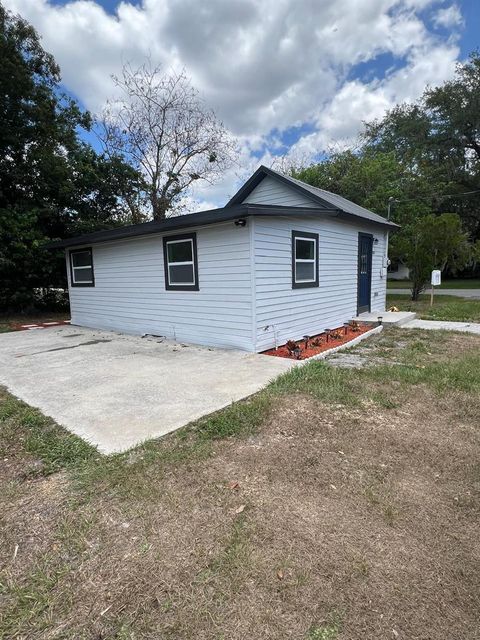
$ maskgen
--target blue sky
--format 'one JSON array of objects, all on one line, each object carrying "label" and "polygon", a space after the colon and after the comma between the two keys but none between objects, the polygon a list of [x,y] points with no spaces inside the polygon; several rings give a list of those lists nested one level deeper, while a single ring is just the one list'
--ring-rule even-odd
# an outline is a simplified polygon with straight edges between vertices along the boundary
[{"label": "blue sky", "polygon": [[279,161],[305,163],[354,143],[364,121],[380,117],[397,102],[416,100],[426,86],[439,84],[453,76],[455,64],[479,46],[480,0],[270,0],[137,0],[34,0],[3,0],[6,6],[26,17],[42,35],[44,47],[53,53],[61,67],[64,87],[86,108],[99,115],[108,99],[115,94],[110,74],[119,73],[125,60],[140,65],[147,55],[166,70],[184,68],[205,99],[240,143],[239,163],[218,184],[199,187],[191,197],[203,207],[222,204],[234,190],[237,182],[261,163],[278,166]]}]

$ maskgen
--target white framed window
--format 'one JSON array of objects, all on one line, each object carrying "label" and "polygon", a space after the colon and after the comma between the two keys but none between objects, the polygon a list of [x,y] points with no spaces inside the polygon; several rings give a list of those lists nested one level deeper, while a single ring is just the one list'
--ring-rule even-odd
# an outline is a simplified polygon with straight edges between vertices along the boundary
[{"label": "white framed window", "polygon": [[71,286],[94,286],[94,273],[92,249],[90,248],[84,248],[70,251]]},{"label": "white framed window", "polygon": [[191,290],[199,290],[198,279],[197,256],[196,233],[176,236],[168,236],[163,238],[164,246],[165,284],[167,290]]},{"label": "white framed window", "polygon": [[318,242],[319,238],[318,234],[296,231],[292,231],[292,288],[297,288],[318,287],[319,282],[318,275]]}]

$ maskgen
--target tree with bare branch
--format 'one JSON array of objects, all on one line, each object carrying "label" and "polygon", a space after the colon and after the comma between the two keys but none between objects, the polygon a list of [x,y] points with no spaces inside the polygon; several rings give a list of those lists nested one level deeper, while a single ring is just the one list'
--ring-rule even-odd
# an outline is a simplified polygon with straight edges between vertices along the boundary
[{"label": "tree with bare branch", "polygon": [[206,106],[184,72],[165,74],[160,67],[147,62],[136,70],[129,64],[124,65],[121,77],[113,76],[114,81],[122,96],[118,99],[108,102],[102,115],[99,130],[104,149],[109,155],[122,157],[142,173],[144,179],[145,194],[155,220],[163,219],[177,208],[180,200],[196,181],[215,182],[234,161],[236,144],[214,112]]}]

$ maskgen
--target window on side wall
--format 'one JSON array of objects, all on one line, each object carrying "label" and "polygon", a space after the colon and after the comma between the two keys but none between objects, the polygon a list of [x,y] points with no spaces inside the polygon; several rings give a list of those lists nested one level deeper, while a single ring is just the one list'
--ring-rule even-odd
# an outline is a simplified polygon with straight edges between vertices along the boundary
[{"label": "window on side wall", "polygon": [[163,238],[164,248],[165,284],[167,290],[188,291],[195,291],[199,290],[198,276],[196,233],[176,236],[168,236]]},{"label": "window on side wall", "polygon": [[94,272],[92,250],[91,248],[84,248],[70,251],[70,262],[71,282],[71,286],[76,287],[84,286],[85,287],[94,287]]},{"label": "window on side wall", "polygon": [[318,250],[319,238],[318,234],[296,231],[292,231],[292,288],[299,288],[318,287],[319,283],[318,274]]}]

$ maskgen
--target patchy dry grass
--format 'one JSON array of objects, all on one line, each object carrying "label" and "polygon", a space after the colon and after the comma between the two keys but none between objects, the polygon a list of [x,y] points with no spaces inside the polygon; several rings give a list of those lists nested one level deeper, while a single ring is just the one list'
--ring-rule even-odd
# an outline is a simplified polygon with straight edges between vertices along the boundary
[{"label": "patchy dry grass", "polygon": [[4,393],[0,399],[0,440],[2,444],[0,480],[0,638],[157,639],[275,639],[336,640],[369,638],[477,638],[480,618],[480,543],[478,532],[480,481],[480,341],[477,336],[390,330],[358,346],[353,352],[377,364],[358,370],[344,370],[316,361],[279,378],[268,390],[181,431],[121,455],[104,457],[30,408]]}]

